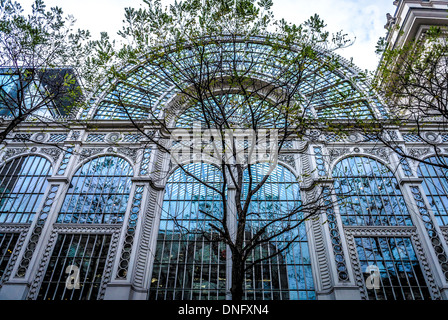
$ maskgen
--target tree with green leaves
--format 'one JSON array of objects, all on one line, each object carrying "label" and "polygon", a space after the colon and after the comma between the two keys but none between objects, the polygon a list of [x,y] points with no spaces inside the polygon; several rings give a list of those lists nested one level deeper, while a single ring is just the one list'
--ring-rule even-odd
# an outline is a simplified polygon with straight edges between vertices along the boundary
[{"label": "tree with green leaves", "polygon": [[88,49],[89,32],[82,30],[73,30],[74,18],[70,16],[65,16],[60,8],[56,7],[47,9],[42,0],[36,0],[33,5],[29,14],[25,15],[24,10],[19,3],[8,0],[1,0],[0,5],[0,116],[3,120],[0,129],[0,143],[9,139],[8,135],[24,122],[38,124],[44,128],[58,126],[64,127],[69,125],[63,118],[72,118],[83,104],[84,100],[81,84],[84,62]]},{"label": "tree with green leaves", "polygon": [[[407,159],[443,168],[448,169],[447,158],[441,155],[441,151],[439,147],[441,137],[436,137],[431,132],[428,136],[429,131],[443,132],[447,130],[448,110],[448,55],[447,28],[443,26],[433,26],[416,39],[396,47],[387,46],[383,40],[379,40],[378,53],[383,54],[371,88],[377,91],[384,99],[389,109],[388,119],[369,128],[364,128],[364,132],[376,137],[382,144],[393,150],[403,159]],[[434,153],[437,160],[424,160],[417,155],[408,152],[402,148],[396,138],[390,135],[390,128],[401,127],[416,135],[417,139],[425,144]]]},{"label": "tree with green leaves", "polygon": [[[367,110],[352,97],[356,90],[349,82],[338,79],[334,75],[343,64],[333,52],[351,43],[342,32],[332,35],[325,29],[326,24],[316,15],[299,25],[275,19],[271,10],[272,1],[235,0],[195,0],[177,1],[168,7],[163,7],[160,1],[145,0],[143,6],[137,9],[126,8],[124,25],[119,34],[123,40],[120,46],[105,33],[96,43],[97,50],[88,60],[90,71],[89,81],[98,83],[99,92],[105,92],[98,118],[127,120],[161,152],[169,156],[172,165],[182,170],[184,174],[210,190],[220,200],[219,210],[204,210],[206,204],[199,205],[199,212],[207,222],[199,229],[187,228],[179,224],[177,229],[189,233],[199,233],[208,241],[218,241],[224,243],[230,251],[232,269],[230,290],[232,299],[241,300],[244,296],[246,273],[252,267],[284,254],[301,235],[293,232],[305,221],[318,215],[329,203],[324,204],[320,187],[308,186],[315,192],[305,201],[299,201],[293,206],[273,206],[265,212],[254,210],[254,205],[263,196],[264,188],[276,166],[277,157],[292,140],[304,141],[299,148],[302,153],[309,153],[307,141],[312,141],[316,131],[338,117],[362,116]],[[222,179],[218,185],[198,175],[197,166],[185,165],[190,160],[196,159],[198,154],[204,162],[211,162],[221,171]],[[293,235],[273,251],[267,250],[275,240],[291,231]],[[154,171],[151,175],[153,186],[166,179],[167,175]],[[201,141],[195,141],[193,131],[200,127]],[[167,88],[168,94],[162,98],[157,97],[162,88]],[[269,163],[268,170],[259,170],[260,162]],[[264,254],[255,254],[255,248],[263,248]],[[269,146],[262,154],[256,148]],[[173,145],[183,150],[177,154]],[[271,218],[267,219],[256,218],[266,215]],[[309,172],[297,179],[302,181]]]}]

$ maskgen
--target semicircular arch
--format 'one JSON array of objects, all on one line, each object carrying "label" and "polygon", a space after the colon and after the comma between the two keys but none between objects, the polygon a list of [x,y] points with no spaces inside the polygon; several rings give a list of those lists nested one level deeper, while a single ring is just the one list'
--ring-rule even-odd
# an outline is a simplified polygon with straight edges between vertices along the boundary
[{"label": "semicircular arch", "polygon": [[[173,84],[173,74],[159,68],[149,59],[144,59],[139,64],[132,67],[125,66],[126,74],[125,79],[117,80],[102,92],[100,96],[92,106],[93,110],[89,115],[96,119],[112,118],[117,119],[126,119],[130,116],[137,118],[146,118],[149,113],[157,114],[176,93],[175,87],[182,83]],[[300,94],[306,96],[313,96],[313,105],[318,115],[333,113],[338,116],[347,111],[358,109],[364,113],[368,109],[374,110],[379,106],[368,98],[371,94],[365,84],[359,85],[360,80],[358,75],[359,71],[344,59],[333,53],[320,48],[316,48],[315,61],[308,61],[307,68],[307,73],[302,74],[303,82],[300,88]],[[216,50],[216,56],[222,55],[223,48],[236,46],[260,63],[254,67],[253,76],[271,82],[274,74],[280,72],[288,61],[284,59],[277,62],[271,46],[265,42],[259,37],[251,39],[238,39],[232,43],[228,40],[214,41],[213,44],[220,43],[219,49],[215,46],[210,50]],[[351,101],[346,101],[351,106],[343,110],[339,108],[342,104],[332,102],[335,98],[334,93],[353,91]],[[180,73],[185,72],[191,72],[200,65],[193,63],[180,63],[176,67]],[[292,57],[299,50],[300,45],[287,48],[277,52]],[[338,69],[333,69],[328,66],[329,62],[338,59]],[[165,54],[169,55],[173,52],[172,46],[167,46]],[[237,68],[243,68],[248,61],[242,60]],[[182,52],[183,59],[192,59],[189,55]],[[320,110],[323,99],[326,103],[326,107]],[[122,109],[126,107],[126,113]]]}]

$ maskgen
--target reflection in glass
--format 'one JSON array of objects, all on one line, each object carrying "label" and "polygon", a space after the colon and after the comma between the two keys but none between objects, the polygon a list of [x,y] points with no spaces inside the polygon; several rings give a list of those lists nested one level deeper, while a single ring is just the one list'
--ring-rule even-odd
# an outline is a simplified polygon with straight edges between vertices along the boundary
[{"label": "reflection in glass", "polygon": [[385,166],[379,162],[373,159],[365,157],[350,157],[342,160],[335,165],[333,172],[335,193],[338,199],[339,209],[342,221],[346,225],[364,225],[375,226],[412,225],[411,218],[406,207],[404,199],[397,181],[392,172]]},{"label": "reflection in glass", "polygon": [[[215,223],[212,217],[220,217],[222,213],[222,204],[220,195],[210,188],[205,186],[179,168],[169,177],[166,187],[160,223],[149,298],[166,300],[197,299],[211,300],[216,299],[225,299],[226,273],[226,246],[218,238],[218,234],[210,228],[209,223]],[[220,187],[222,180],[221,172],[214,166],[203,164],[188,164],[183,167],[200,179],[216,188]]]},{"label": "reflection in glass", "polygon": [[[225,299],[226,289],[226,271],[228,252],[224,243],[219,240],[217,232],[210,227],[210,223],[217,223],[214,218],[222,217],[222,199],[217,193],[186,174],[179,168],[169,178],[166,188],[154,262],[149,299],[202,299],[206,300]],[[304,224],[295,230],[257,246],[249,258],[248,264],[262,258],[269,258],[250,267],[246,274],[245,299],[314,299],[315,295],[306,233]],[[292,173],[283,167],[277,166],[263,187],[255,195],[249,211],[246,238],[252,235],[267,221],[285,213],[300,202],[298,186]],[[206,164],[196,163],[185,165],[186,170],[196,175],[201,180],[219,189],[222,182],[221,172],[216,167]],[[253,165],[254,183],[267,172],[267,164]],[[274,232],[285,226],[285,222],[272,225],[268,232]],[[297,235],[298,235],[286,251],[284,246]],[[244,186],[247,192],[248,184]]]},{"label": "reflection in glass", "polygon": [[359,260],[366,284],[371,273],[367,272],[369,266],[376,266],[379,270],[379,284],[378,288],[367,289],[368,300],[412,300],[431,299],[418,259],[416,255],[410,238],[400,237],[361,237],[355,239]]},{"label": "reflection in glass", "polygon": [[39,207],[40,202],[47,185],[47,179],[51,174],[51,165],[49,161],[44,158],[36,156],[25,156],[14,159],[1,168],[0,173],[0,223],[31,223],[34,216]]},{"label": "reflection in glass", "polygon": [[[102,280],[108,252],[111,240],[111,235],[67,234],[59,234],[56,243],[43,279],[37,299],[40,300],[98,300]],[[75,266],[77,278],[74,275],[74,268],[69,266]],[[68,267],[71,272],[66,272]],[[76,282],[79,286],[75,287]]]},{"label": "reflection in glass", "polygon": [[93,159],[85,164],[74,174],[57,219],[57,223],[107,223],[109,224],[122,223],[129,197],[133,172],[131,165],[125,160],[121,158],[112,156],[104,156]]},{"label": "reflection in glass", "polygon": [[[251,267],[246,274],[246,286],[245,295],[246,299],[267,300],[282,300],[315,299],[314,285],[312,275],[305,223],[301,223],[299,226],[272,239],[256,247],[249,258],[249,264],[259,259],[265,259]],[[263,226],[272,221],[279,220],[269,225],[264,236],[269,237],[282,232],[286,229],[297,224],[303,217],[302,213],[290,214],[292,210],[300,206],[300,198],[299,187],[293,174],[283,166],[278,165],[271,171],[270,163],[260,163],[251,166],[251,171],[253,187],[262,180],[265,175],[269,174],[267,181],[254,195],[250,205],[247,223],[246,238],[252,238]],[[244,180],[244,194],[247,194],[249,186],[249,173],[246,169]]]},{"label": "reflection in glass", "polygon": [[[425,163],[420,163],[417,172],[419,177],[424,179],[422,185],[427,198],[437,221],[440,226],[444,226],[448,225],[448,183],[447,179],[448,175],[448,169],[437,166],[433,166]],[[435,157],[432,157],[425,160],[435,164],[442,160]],[[447,161],[448,159],[444,157],[442,161]]]},{"label": "reflection in glass", "polygon": [[6,117],[16,115],[15,113],[16,101],[18,100],[19,80],[19,76],[12,74],[0,74],[0,117]]}]

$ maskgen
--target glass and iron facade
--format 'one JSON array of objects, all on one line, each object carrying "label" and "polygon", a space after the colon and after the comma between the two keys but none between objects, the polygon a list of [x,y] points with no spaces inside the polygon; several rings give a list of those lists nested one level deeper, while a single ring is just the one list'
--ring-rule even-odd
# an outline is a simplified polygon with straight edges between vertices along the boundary
[{"label": "glass and iron facade", "polygon": [[[217,194],[192,178],[187,176],[181,169],[177,169],[170,177],[167,184],[162,210],[150,291],[150,299],[185,299],[189,300],[204,299],[225,299],[228,286],[226,269],[230,262],[227,258],[230,254],[224,242],[218,240],[219,236],[212,228],[206,226],[214,222],[210,215],[218,217],[222,216],[222,202]],[[315,299],[314,282],[312,274],[310,256],[305,224],[301,224],[291,232],[284,234],[256,247],[246,263],[250,266],[245,275],[245,298],[251,300],[280,300]],[[293,173],[283,166],[278,166],[271,174],[265,185],[258,191],[250,207],[247,233],[256,233],[264,223],[276,219],[275,215],[283,211],[280,207],[288,207],[293,208],[300,204],[300,194],[298,184]],[[208,183],[219,185],[222,181],[221,173],[216,167],[206,164],[190,164],[188,170]],[[261,163],[255,167],[257,180],[267,172],[269,165]],[[273,256],[258,264],[252,264],[256,259]],[[281,250],[288,243],[290,244],[288,249],[276,254],[276,250]],[[272,229],[282,227],[280,223],[271,225]],[[291,218],[297,220],[303,218],[298,214]]]},{"label": "glass and iron facade", "polygon": [[[166,121],[175,127],[188,128],[196,121],[202,124],[208,120],[197,116],[196,104],[179,113],[176,89],[169,84],[170,70],[162,72],[155,65],[143,63],[128,70],[128,75],[91,98],[91,107],[78,113],[77,119],[95,121],[95,130],[76,125],[69,129],[44,129],[36,125],[14,131],[0,152],[0,298],[40,300],[135,299],[180,300],[184,299],[223,300],[229,298],[231,261],[229,248],[211,225],[223,215],[223,205],[234,206],[231,189],[227,189],[225,198],[215,192],[225,183],[221,169],[205,161],[191,161],[180,166],[172,162],[168,154],[145,137],[143,133],[155,136],[162,133],[154,122],[138,131],[130,124],[129,117],[143,121],[152,117],[172,116]],[[249,210],[245,240],[284,212],[311,203],[323,191],[322,208],[315,216],[305,218],[300,211],[289,217],[288,224],[301,221],[293,228],[286,228],[282,221],[270,224],[271,232],[284,228],[286,232],[256,246],[248,257],[244,280],[244,300],[358,299],[393,300],[448,299],[448,242],[448,204],[446,172],[436,167],[411,161],[405,163],[377,141],[355,133],[345,137],[317,130],[310,139],[289,138],[277,156],[278,163],[263,186],[254,195]],[[339,70],[328,69],[323,61],[332,54],[318,49],[315,61],[309,63],[297,92],[310,118],[344,119],[356,116],[365,119],[387,119],[387,108],[360,79],[360,71],[342,58]],[[272,53],[259,37],[246,41],[222,42],[219,46],[209,45],[207,54],[219,53],[221,57],[244,50],[238,65],[243,68],[253,61],[270,62],[251,66],[251,75],[261,83],[269,83],[281,67],[280,62],[293,53],[285,50]],[[430,161],[435,154],[408,129],[391,128],[389,133],[409,152]],[[250,125],[241,97],[234,92],[219,97],[241,108],[230,108],[232,123]],[[259,182],[269,170],[266,161],[252,164],[252,183]],[[278,128],[281,112],[270,117],[260,117],[259,125]],[[438,132],[440,152],[448,150],[448,134]],[[195,59],[186,52],[182,64],[190,70],[196,68]],[[243,196],[251,184],[246,172],[243,181]],[[181,167],[205,180],[206,186],[187,174]]]}]

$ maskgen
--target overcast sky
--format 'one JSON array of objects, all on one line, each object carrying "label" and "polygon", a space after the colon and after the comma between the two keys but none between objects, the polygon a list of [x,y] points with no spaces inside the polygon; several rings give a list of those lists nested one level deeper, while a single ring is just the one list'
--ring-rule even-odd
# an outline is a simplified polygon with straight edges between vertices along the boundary
[{"label": "overcast sky", "polygon": [[[375,53],[375,48],[378,38],[385,35],[386,13],[395,13],[395,7],[392,0],[274,0],[273,10],[276,18],[284,18],[288,21],[299,24],[316,13],[325,21],[330,32],[335,32],[342,30],[357,40],[352,46],[337,53],[348,59],[352,57],[355,64],[362,69],[368,69],[372,71],[376,68],[379,59]],[[66,14],[72,14],[77,20],[77,27],[90,30],[94,38],[99,37],[100,32],[105,31],[112,36],[121,28],[125,7],[140,7],[141,0],[43,0],[48,7],[56,6],[61,7]],[[31,8],[32,0],[17,0],[26,9]],[[167,4],[174,0],[161,0]]]}]

